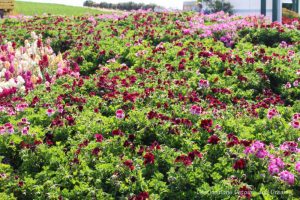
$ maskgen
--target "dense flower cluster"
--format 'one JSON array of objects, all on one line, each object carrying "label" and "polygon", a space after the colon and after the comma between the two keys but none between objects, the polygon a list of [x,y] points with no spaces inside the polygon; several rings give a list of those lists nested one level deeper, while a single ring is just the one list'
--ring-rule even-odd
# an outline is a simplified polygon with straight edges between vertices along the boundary
[{"label": "dense flower cluster", "polygon": [[[300,98],[299,83],[300,67],[299,46],[300,36],[298,24],[283,25],[266,21],[264,17],[247,17],[229,16],[223,13],[208,15],[174,12],[153,13],[147,10],[117,15],[82,16],[76,17],[44,16],[21,19],[7,19],[0,24],[0,60],[1,72],[0,125],[0,196],[6,199],[110,199],[231,199],[269,198],[270,194],[273,199],[295,199],[299,198],[300,155],[299,144]],[[270,190],[283,192],[267,194]],[[32,34],[32,39],[26,40]]]}]

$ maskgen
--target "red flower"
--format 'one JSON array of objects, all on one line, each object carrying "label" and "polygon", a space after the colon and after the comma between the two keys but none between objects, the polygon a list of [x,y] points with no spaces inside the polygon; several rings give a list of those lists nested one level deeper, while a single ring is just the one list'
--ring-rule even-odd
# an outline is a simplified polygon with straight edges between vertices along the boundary
[{"label": "red flower", "polygon": [[236,170],[241,170],[245,168],[246,167],[246,163],[245,159],[240,159],[238,160],[234,163],[233,168]]},{"label": "red flower", "polygon": [[208,130],[211,126],[212,128],[213,123],[212,119],[206,119],[201,121],[201,126],[202,128]]},{"label": "red flower", "polygon": [[118,136],[122,136],[125,134],[119,129],[115,130],[113,130],[112,133],[113,137],[114,136],[120,135]]},{"label": "red flower", "polygon": [[178,156],[175,161],[176,162],[182,162],[185,166],[189,166],[193,163],[192,162],[191,158],[185,155],[180,155],[182,156]]},{"label": "red flower", "polygon": [[149,195],[148,192],[142,192],[137,195],[132,196],[134,197],[129,198],[129,200],[145,200],[149,199]]},{"label": "red flower", "polygon": [[145,154],[144,157],[144,163],[145,165],[150,164],[154,164],[154,161],[155,157],[151,152],[150,154],[149,152]]},{"label": "red flower", "polygon": [[212,135],[208,140],[207,142],[210,144],[218,144],[220,140],[217,135]]},{"label": "red flower", "polygon": [[188,155],[189,158],[193,161],[195,157],[201,158],[204,156],[197,150],[193,150],[195,151],[190,152]]},{"label": "red flower", "polygon": [[131,160],[126,160],[123,164],[130,168],[131,171],[134,170],[135,166],[134,168],[133,161]]},{"label": "red flower", "polygon": [[18,184],[19,187],[23,187],[24,183],[23,181],[19,181]]}]

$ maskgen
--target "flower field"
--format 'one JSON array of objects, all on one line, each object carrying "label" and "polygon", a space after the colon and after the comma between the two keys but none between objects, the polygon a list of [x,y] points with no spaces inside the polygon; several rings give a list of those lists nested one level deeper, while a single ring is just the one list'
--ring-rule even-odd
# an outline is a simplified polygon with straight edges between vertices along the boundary
[{"label": "flower field", "polygon": [[0,199],[127,199],[131,200],[166,199],[300,199],[300,101],[300,23],[295,21],[284,25],[273,23],[262,17],[247,17],[229,16],[223,13],[204,15],[188,13],[157,13],[141,11],[133,13],[108,14],[74,17],[48,16],[5,19],[0,26]]}]

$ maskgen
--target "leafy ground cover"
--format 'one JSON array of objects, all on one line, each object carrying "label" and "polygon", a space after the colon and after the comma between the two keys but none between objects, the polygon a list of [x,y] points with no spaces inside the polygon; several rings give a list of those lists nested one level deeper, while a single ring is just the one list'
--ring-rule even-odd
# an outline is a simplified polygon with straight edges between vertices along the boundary
[{"label": "leafy ground cover", "polygon": [[190,13],[166,13],[136,12],[131,14],[70,17],[40,17],[7,19],[0,25],[0,99],[0,134],[0,194],[3,199],[236,199],[298,199],[300,195],[299,129],[300,111],[300,58],[299,54],[300,26],[296,21],[286,25],[271,23],[261,17],[231,17],[221,13],[203,16]]},{"label": "leafy ground cover", "polygon": [[16,6],[14,13],[17,14],[21,14],[30,16],[37,15],[47,14],[58,15],[71,16],[75,15],[75,16],[87,14],[94,14],[109,13],[106,11],[100,11],[100,10],[81,7],[63,5],[57,4],[45,3],[25,2],[20,1],[16,1],[15,4],[15,8]]}]

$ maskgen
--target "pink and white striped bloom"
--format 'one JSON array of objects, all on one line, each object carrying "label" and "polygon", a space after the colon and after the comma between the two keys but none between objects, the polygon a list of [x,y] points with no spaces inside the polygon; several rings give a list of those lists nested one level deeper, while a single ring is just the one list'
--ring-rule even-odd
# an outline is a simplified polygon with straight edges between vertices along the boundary
[{"label": "pink and white striped bloom", "polygon": [[46,114],[49,116],[47,117],[51,117],[55,112],[55,110],[51,108],[48,108],[46,112]]},{"label": "pink and white striped bloom", "polygon": [[125,118],[125,114],[123,110],[121,109],[120,109],[116,111],[116,118],[121,119]]},{"label": "pink and white striped bloom", "polygon": [[28,104],[26,103],[20,103],[22,104],[17,104],[16,109],[15,107],[16,111],[21,112],[23,112],[27,107],[28,109]]},{"label": "pink and white striped bloom", "polygon": [[274,117],[279,115],[278,111],[274,108],[269,110],[268,109],[267,117],[268,119],[272,119]]},{"label": "pink and white striped bloom", "polygon": [[287,89],[291,88],[291,84],[292,83],[288,82],[283,86]]},{"label": "pink and white striped bloom", "polygon": [[29,131],[29,127],[27,126],[23,128],[21,132],[22,132],[22,135],[28,135]]},{"label": "pink and white striped bloom", "polygon": [[12,124],[11,123],[7,123],[4,125],[6,132],[6,133],[11,134],[15,133],[14,132],[14,128]]},{"label": "pink and white striped bloom", "polygon": [[203,79],[199,81],[199,85],[198,83],[200,89],[207,88],[211,87],[210,86],[210,84],[208,80],[203,80]]}]

